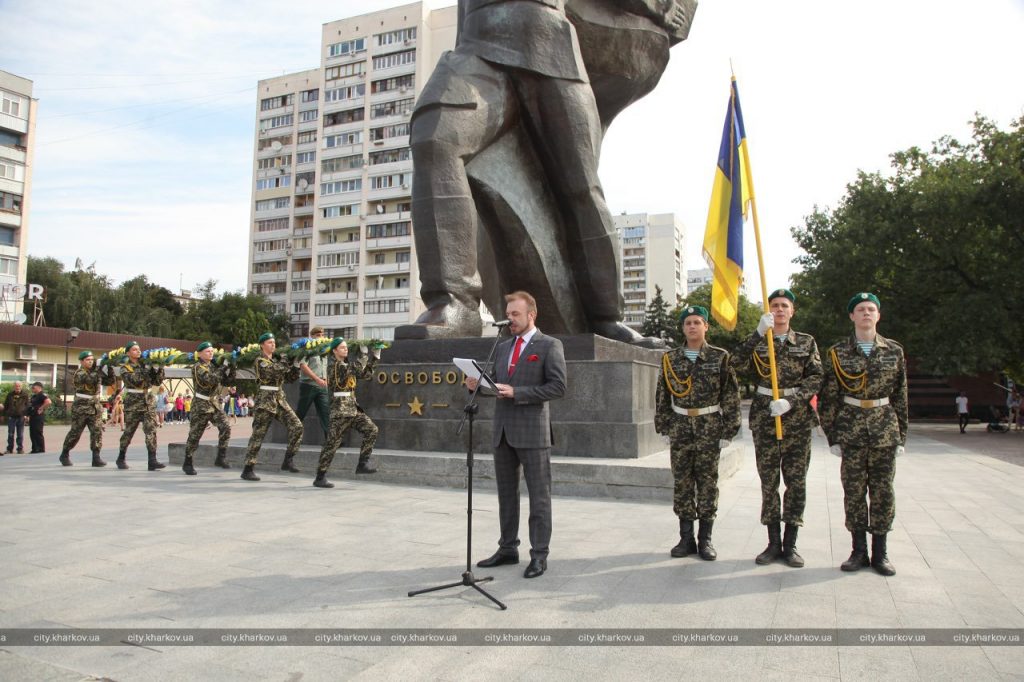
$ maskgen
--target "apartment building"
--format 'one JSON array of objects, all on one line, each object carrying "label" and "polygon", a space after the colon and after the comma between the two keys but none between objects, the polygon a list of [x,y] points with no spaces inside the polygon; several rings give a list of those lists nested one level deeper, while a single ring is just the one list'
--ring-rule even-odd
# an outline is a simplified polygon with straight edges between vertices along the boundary
[{"label": "apartment building", "polygon": [[292,337],[305,335],[312,324],[324,325],[329,336],[393,339],[395,327],[412,321],[424,308],[418,296],[418,273],[411,216],[412,159],[409,144],[409,119],[415,100],[443,51],[454,48],[457,19],[455,6],[432,10],[420,2],[323,24],[320,67],[258,82],[248,288],[267,297],[279,311],[289,316]]},{"label": "apartment building", "polygon": [[624,323],[639,330],[643,324],[646,307],[654,299],[656,286],[661,287],[663,297],[670,307],[674,306],[677,296],[685,297],[687,291],[684,276],[684,246],[685,230],[674,214],[623,213],[612,218],[617,229],[622,257],[622,291],[625,304]]},{"label": "apartment building", "polygon": [[0,70],[0,322],[20,323],[23,307],[21,295],[11,285],[26,285],[28,224],[32,161],[38,101],[32,98],[33,82]]}]

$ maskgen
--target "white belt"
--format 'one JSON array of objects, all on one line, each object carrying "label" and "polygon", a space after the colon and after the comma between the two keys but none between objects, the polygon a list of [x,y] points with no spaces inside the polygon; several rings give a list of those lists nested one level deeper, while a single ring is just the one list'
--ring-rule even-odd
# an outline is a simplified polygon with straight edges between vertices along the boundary
[{"label": "white belt", "polygon": [[671,407],[675,413],[691,417],[695,417],[720,412],[720,406],[716,404],[708,407],[698,408],[681,408],[676,406],[673,401]]},{"label": "white belt", "polygon": [[94,399],[98,397],[98,395],[97,394],[93,394],[75,393],[75,398],[91,399],[89,400]]},{"label": "white belt", "polygon": [[[796,395],[798,388],[779,388],[778,391],[780,396],[787,396]],[[758,385],[755,392],[761,395],[772,396],[772,392],[771,388]]]},{"label": "white belt", "polygon": [[209,401],[211,400],[210,397],[206,396],[207,395],[199,394],[198,391],[195,395],[195,398],[200,398]]},{"label": "white belt", "polygon": [[349,391],[343,391],[341,392],[335,392],[333,393],[333,397],[349,397],[353,394]]},{"label": "white belt", "polygon": [[847,404],[865,409],[874,408],[884,406],[889,404],[889,398],[882,398],[874,400],[863,400],[854,398],[847,396],[843,396],[843,402]]},{"label": "white belt", "polygon": [[142,394],[146,392],[146,390],[142,389],[136,389],[126,388],[125,391],[127,393],[138,394]]},{"label": "white belt", "polygon": [[268,391],[275,392],[280,390],[279,387],[261,385],[259,388],[264,391]]}]

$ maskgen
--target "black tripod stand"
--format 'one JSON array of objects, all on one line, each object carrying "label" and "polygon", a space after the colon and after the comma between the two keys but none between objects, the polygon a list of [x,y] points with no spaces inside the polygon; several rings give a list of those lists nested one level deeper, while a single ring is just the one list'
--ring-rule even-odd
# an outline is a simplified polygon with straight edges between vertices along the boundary
[{"label": "black tripod stand", "polygon": [[[473,430],[474,418],[478,411],[478,406],[476,402],[477,395],[482,385],[487,381],[490,386],[494,386],[493,380],[481,370],[481,376],[464,409],[464,416],[457,431],[457,435],[461,434],[464,426],[468,420],[467,471],[467,534],[466,569],[461,577],[461,581],[408,592],[408,596],[412,597],[420,594],[442,590],[460,586],[472,587],[505,611],[508,607],[485,590],[480,587],[480,583],[492,581],[493,577],[489,576],[480,578],[475,577],[472,571],[472,520],[473,480],[474,453],[473,446]],[[500,332],[492,347],[485,366],[491,363],[500,336]]]}]

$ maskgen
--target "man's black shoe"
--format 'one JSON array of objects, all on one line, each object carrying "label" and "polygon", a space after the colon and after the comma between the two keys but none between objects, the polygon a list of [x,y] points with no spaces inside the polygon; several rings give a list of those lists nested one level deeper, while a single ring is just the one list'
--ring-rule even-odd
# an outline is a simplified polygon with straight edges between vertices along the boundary
[{"label": "man's black shoe", "polygon": [[486,559],[482,560],[477,563],[477,566],[483,568],[488,568],[508,564],[519,564],[519,557],[518,553],[512,554],[505,554],[500,551]]},{"label": "man's black shoe", "polygon": [[546,559],[541,559],[533,558],[524,573],[524,578],[533,578],[541,576],[545,573],[547,566]]}]

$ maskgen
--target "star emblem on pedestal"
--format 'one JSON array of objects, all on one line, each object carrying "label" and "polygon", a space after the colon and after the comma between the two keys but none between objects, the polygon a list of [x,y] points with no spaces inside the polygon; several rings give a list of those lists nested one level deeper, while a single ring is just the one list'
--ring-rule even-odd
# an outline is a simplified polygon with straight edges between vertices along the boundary
[{"label": "star emblem on pedestal", "polygon": [[410,409],[410,415],[416,415],[423,416],[422,408],[426,405],[418,400],[418,396],[414,396],[413,402],[407,403]]}]

